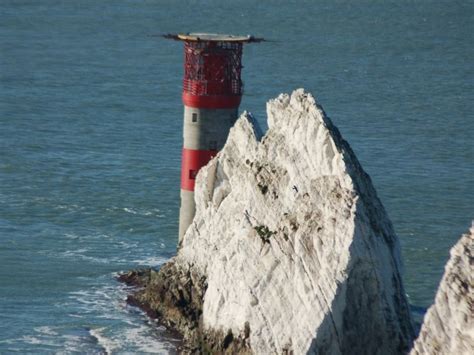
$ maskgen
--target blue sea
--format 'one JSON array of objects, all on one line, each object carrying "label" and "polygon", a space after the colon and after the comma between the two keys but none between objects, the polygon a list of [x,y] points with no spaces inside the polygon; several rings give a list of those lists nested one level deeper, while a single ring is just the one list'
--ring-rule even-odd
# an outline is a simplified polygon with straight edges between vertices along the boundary
[{"label": "blue sea", "polygon": [[127,288],[114,280],[118,272],[140,267],[157,267],[175,254],[178,230],[179,186],[183,107],[181,102],[182,44],[155,36],[163,33],[196,31],[260,35],[271,41],[244,47],[244,70],[245,92],[240,110],[250,110],[265,127],[265,102],[283,92],[302,87],[313,93],[349,142],[371,178],[401,240],[405,265],[405,285],[411,304],[422,309],[431,305],[450,249],[472,222],[474,194],[474,144],[473,1],[339,1],[288,1],[66,0],[1,0],[0,5],[0,353],[114,353],[175,353],[176,340],[138,310],[126,305]]}]

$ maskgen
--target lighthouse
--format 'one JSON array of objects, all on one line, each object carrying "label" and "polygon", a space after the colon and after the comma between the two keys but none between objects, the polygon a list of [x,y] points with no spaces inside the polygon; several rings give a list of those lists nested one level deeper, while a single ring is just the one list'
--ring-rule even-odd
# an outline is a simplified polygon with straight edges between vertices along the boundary
[{"label": "lighthouse", "polygon": [[179,244],[195,215],[194,189],[196,176],[200,168],[207,164],[224,145],[230,129],[236,121],[243,91],[243,86],[241,78],[242,64],[241,64],[243,43],[259,42],[264,39],[248,36],[241,36],[200,33],[190,33],[186,34],[168,34],[163,37],[184,42],[184,73],[182,99],[184,106],[183,141],[181,172],[181,202],[179,220]]}]

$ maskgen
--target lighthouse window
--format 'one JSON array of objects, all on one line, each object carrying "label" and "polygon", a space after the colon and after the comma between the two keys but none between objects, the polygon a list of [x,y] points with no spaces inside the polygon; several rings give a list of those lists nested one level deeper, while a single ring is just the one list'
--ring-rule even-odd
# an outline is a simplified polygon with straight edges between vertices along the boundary
[{"label": "lighthouse window", "polygon": [[197,122],[197,117],[198,119],[197,114],[197,113],[192,113],[192,122]]},{"label": "lighthouse window", "polygon": [[198,170],[189,170],[189,179],[194,180],[196,179],[197,171]]}]

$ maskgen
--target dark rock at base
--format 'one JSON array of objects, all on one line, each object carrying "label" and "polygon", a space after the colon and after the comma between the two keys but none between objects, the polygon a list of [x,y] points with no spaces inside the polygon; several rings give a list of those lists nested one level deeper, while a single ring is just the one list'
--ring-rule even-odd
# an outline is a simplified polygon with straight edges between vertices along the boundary
[{"label": "dark rock at base", "polygon": [[248,341],[250,329],[246,329],[243,334],[233,334],[231,330],[226,333],[212,331],[204,332],[202,325],[202,311],[203,297],[207,287],[205,278],[190,271],[177,268],[173,260],[163,265],[159,271],[151,269],[142,269],[129,271],[118,276],[117,280],[135,288],[133,292],[127,297],[127,303],[140,308],[150,317],[156,320],[167,328],[183,337],[183,345],[177,350],[182,354],[247,354],[251,353]]}]

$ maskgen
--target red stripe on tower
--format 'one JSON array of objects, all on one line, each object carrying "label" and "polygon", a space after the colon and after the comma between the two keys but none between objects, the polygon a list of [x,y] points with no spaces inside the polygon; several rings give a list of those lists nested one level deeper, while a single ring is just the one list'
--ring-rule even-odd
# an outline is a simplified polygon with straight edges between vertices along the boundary
[{"label": "red stripe on tower", "polygon": [[199,150],[183,149],[182,154],[181,182],[181,189],[189,191],[194,191],[195,181],[197,174],[201,167],[205,166],[218,152],[215,150]]},{"label": "red stripe on tower", "polygon": [[183,92],[182,98],[184,105],[195,108],[214,109],[222,109],[238,107],[241,101],[241,96],[227,96],[223,95],[203,96],[199,96],[191,94],[187,92]]}]

